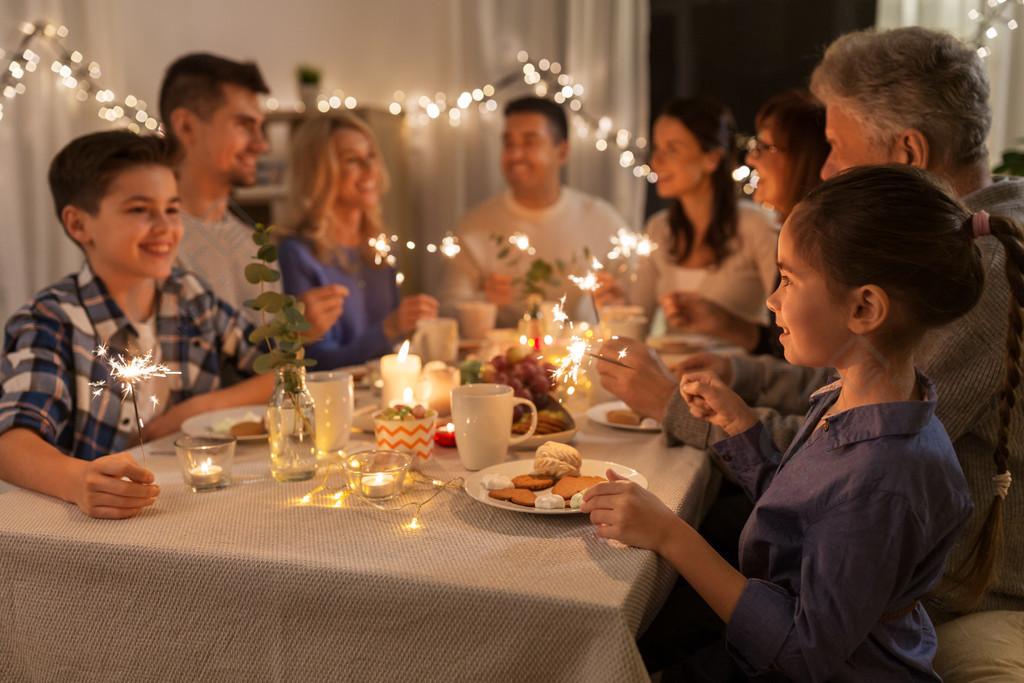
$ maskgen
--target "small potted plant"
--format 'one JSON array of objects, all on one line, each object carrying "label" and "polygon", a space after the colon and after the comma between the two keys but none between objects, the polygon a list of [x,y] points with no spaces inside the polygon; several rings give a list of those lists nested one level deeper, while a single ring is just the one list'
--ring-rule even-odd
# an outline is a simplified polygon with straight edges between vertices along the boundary
[{"label": "small potted plant", "polygon": [[300,100],[304,105],[306,112],[315,112],[316,110],[318,96],[321,77],[321,70],[317,67],[305,64],[300,64],[297,68],[297,77],[299,86]]}]

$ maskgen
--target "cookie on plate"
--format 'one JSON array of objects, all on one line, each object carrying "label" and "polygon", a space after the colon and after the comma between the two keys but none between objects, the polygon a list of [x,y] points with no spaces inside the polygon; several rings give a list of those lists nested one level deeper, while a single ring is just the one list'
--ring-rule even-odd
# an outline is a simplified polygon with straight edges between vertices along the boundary
[{"label": "cookie on plate", "polygon": [[488,496],[498,500],[509,501],[518,489],[512,488],[508,488],[504,489],[497,489],[488,491]]},{"label": "cookie on plate", "polygon": [[615,410],[609,410],[606,414],[606,418],[609,422],[631,426],[639,426],[641,422],[640,416],[631,410],[625,409],[617,409]]},{"label": "cookie on plate", "polygon": [[522,489],[514,489],[510,499],[511,502],[522,506],[534,507],[536,502],[537,496],[532,490]]},{"label": "cookie on plate", "polygon": [[582,476],[574,477],[570,476],[561,478],[552,488],[551,493],[562,496],[564,499],[569,500],[577,493],[597,483],[607,481],[604,477],[596,476]]},{"label": "cookie on plate", "polygon": [[524,474],[512,478],[513,483],[517,489],[525,489],[533,491],[544,489],[552,486],[555,482],[553,478],[535,474]]}]

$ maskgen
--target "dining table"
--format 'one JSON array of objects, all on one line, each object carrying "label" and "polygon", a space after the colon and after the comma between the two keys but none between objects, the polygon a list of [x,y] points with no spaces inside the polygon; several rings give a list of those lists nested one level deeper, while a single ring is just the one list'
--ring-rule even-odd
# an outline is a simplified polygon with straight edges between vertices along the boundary
[{"label": "dining table", "polygon": [[[131,520],[90,519],[74,505],[32,491],[10,488],[0,495],[0,681],[154,681],[649,681],[636,640],[656,615],[677,577],[675,569],[654,552],[603,539],[586,513],[540,514],[489,505],[462,488],[472,473],[463,468],[456,449],[437,446],[429,459],[420,459],[408,490],[387,503],[370,503],[346,492],[341,471],[327,460],[313,480],[282,483],[271,478],[267,440],[239,441],[229,487],[196,494],[184,484],[170,436],[146,444],[144,458],[161,490],[155,504]],[[697,525],[717,492],[719,476],[704,452],[687,446],[667,447],[661,432],[611,427],[579,413],[573,443],[584,459],[617,463],[643,474],[649,490],[686,521]],[[353,433],[348,451],[374,447],[372,435]],[[510,450],[506,461],[522,460],[528,471],[534,450]]]}]

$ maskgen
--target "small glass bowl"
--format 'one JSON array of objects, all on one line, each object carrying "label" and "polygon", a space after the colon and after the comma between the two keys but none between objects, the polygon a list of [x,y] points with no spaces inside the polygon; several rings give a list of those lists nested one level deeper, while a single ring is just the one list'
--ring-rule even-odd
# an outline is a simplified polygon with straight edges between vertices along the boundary
[{"label": "small glass bowl", "polygon": [[396,451],[375,449],[353,453],[345,457],[342,463],[350,489],[354,493],[360,498],[372,502],[381,502],[391,500],[398,496],[404,489],[406,476],[412,459],[408,454]]}]

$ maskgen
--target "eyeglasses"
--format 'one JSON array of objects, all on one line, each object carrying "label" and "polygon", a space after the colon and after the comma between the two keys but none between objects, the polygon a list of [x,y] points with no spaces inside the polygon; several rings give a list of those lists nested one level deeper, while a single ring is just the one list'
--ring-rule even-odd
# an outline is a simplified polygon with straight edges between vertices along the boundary
[{"label": "eyeglasses", "polygon": [[748,140],[747,149],[752,156],[758,157],[765,153],[774,154],[784,151],[781,148],[775,145],[766,143],[757,137],[753,137]]}]

